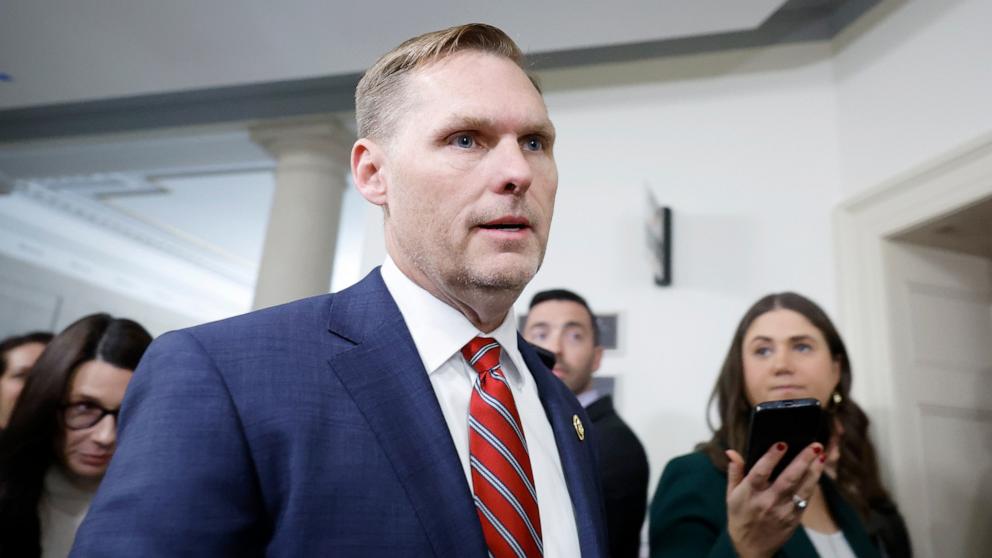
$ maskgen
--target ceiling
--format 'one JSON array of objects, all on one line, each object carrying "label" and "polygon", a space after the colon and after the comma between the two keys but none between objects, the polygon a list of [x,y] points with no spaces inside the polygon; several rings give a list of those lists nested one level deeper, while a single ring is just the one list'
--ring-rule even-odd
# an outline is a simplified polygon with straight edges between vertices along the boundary
[{"label": "ceiling", "polygon": [[784,4],[786,0],[615,0],[611,2],[577,2],[570,0],[545,0],[541,2],[466,2],[462,0],[435,0],[431,2],[333,2],[325,0],[213,0],[130,1],[96,0],[69,2],[62,0],[6,1],[0,23],[0,69],[10,80],[0,83],[0,108],[5,109],[254,83],[359,73],[379,56],[406,38],[428,31],[471,21],[483,21],[505,28],[526,52],[552,52],[725,33],[756,28]]},{"label": "ceiling", "polygon": [[936,248],[992,259],[992,198],[983,201],[940,218],[900,235],[897,239],[914,244]]},{"label": "ceiling", "polygon": [[384,52],[412,35],[470,21],[483,21],[505,28],[527,53],[529,66],[537,70],[831,38],[881,0],[618,0],[608,3],[561,0],[493,3],[435,0],[426,11],[423,3],[370,1],[345,3],[322,0],[214,0],[210,1],[96,0],[65,2],[58,0],[17,0],[5,3],[0,23],[0,143],[34,139],[353,111],[353,92],[362,71]]}]

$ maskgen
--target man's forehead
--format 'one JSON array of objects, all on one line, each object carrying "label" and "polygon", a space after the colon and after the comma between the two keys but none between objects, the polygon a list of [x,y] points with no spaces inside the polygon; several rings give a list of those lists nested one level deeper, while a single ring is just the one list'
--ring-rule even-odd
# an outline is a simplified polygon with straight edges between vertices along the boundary
[{"label": "man's forehead", "polygon": [[590,325],[590,319],[589,312],[579,303],[568,300],[547,300],[537,304],[530,309],[527,319],[527,325],[548,325],[552,324],[563,325],[575,324],[586,326]]},{"label": "man's forehead", "polygon": [[[519,99],[520,92],[531,96],[533,102],[540,107],[545,116],[547,112],[543,96],[526,72],[512,60],[493,54],[479,51],[469,50],[451,54],[442,58],[425,63],[410,71],[404,82],[404,93],[409,104],[427,101],[443,95],[475,92],[482,93],[488,90],[505,89],[509,92],[511,87],[518,88],[513,91],[515,101]],[[483,66],[490,66],[480,75],[479,68]],[[470,101],[472,97],[467,97],[465,101]]]}]

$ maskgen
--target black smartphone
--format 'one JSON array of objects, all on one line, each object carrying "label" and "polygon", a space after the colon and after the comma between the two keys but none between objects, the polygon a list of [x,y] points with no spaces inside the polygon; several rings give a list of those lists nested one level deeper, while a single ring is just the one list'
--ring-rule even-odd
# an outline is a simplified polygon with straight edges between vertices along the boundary
[{"label": "black smartphone", "polygon": [[788,446],[785,454],[776,466],[771,475],[770,482],[774,481],[777,477],[800,452],[813,442],[818,441],[826,447],[830,435],[818,401],[811,398],[763,402],[757,405],[752,410],[749,429],[745,472],[745,476],[754,465],[775,443],[784,442]]}]

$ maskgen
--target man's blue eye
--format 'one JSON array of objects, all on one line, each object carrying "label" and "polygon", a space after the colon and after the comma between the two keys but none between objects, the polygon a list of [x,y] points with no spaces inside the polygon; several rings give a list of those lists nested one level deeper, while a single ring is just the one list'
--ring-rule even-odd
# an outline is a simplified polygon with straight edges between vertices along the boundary
[{"label": "man's blue eye", "polygon": [[455,137],[455,143],[458,147],[467,148],[473,147],[475,145],[474,138],[470,135],[465,134],[461,134]]},{"label": "man's blue eye", "polygon": [[532,151],[541,151],[543,148],[543,142],[540,138],[532,137],[525,140],[524,145],[525,149]]}]

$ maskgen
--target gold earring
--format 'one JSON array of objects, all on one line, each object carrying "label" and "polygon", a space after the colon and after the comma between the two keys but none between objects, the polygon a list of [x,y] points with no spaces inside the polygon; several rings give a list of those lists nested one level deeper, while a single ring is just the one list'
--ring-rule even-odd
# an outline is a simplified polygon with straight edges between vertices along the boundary
[{"label": "gold earring", "polygon": [[837,391],[835,391],[832,396],[832,400],[835,406],[839,405],[842,403],[843,399],[842,395]]}]

